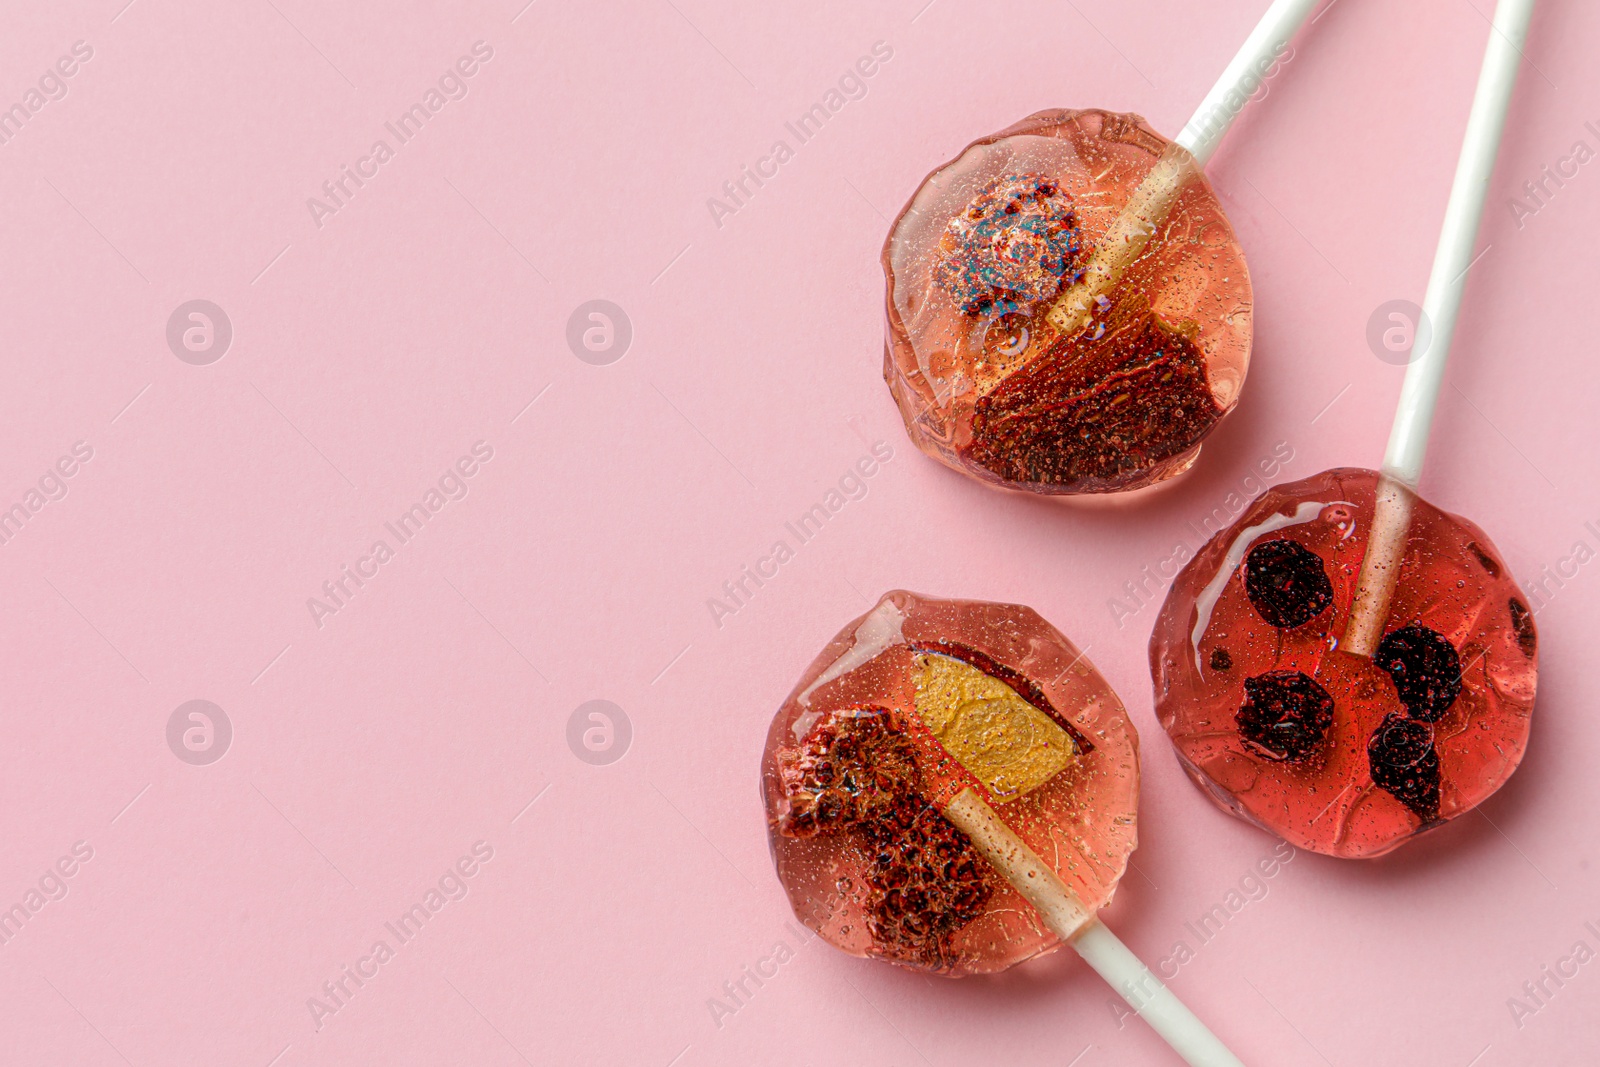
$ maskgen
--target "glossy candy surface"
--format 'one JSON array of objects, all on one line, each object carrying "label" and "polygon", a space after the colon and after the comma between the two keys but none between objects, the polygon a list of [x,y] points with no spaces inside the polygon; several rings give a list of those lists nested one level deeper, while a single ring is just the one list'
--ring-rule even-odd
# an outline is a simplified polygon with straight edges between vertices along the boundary
[{"label": "glossy candy surface", "polygon": [[810,666],[773,720],[763,760],[762,783],[776,868],[798,918],[828,941],[849,953],[952,976],[998,971],[1060,944],[1025,902],[940,812],[962,788],[980,788],[998,813],[1071,887],[1092,912],[1108,903],[1136,842],[1137,738],[1117,697],[1077,649],[1035,612],[1021,606],[935,599],[895,590],[839,634]]},{"label": "glossy candy surface", "polygon": [[[1058,110],[1039,113],[977,143],[929,176],[892,228],[883,252],[888,322],[884,373],[912,438],[924,451],[959,471],[1007,488],[1052,494],[1113,492],[1148,486],[1189,468],[1205,435],[1235,404],[1247,369],[1251,339],[1251,288],[1241,249],[1212,188],[1193,159],[1132,114]],[[1144,249],[1117,283],[1096,301],[1084,327],[1063,335],[1046,318],[1059,294],[1082,277],[1100,242],[1122,240],[1112,232],[1130,199],[1159,163],[1175,184],[1174,198]]]},{"label": "glossy candy surface", "polygon": [[1494,546],[1477,526],[1417,499],[1399,579],[1378,646],[1369,660],[1339,650],[1373,517],[1378,474],[1346,467],[1268,490],[1231,527],[1214,537],[1177,575],[1149,644],[1158,716],[1190,775],[1220,806],[1304,848],[1341,857],[1374,857],[1482,802],[1514,772],[1526,746],[1537,675],[1537,638],[1531,611]]}]

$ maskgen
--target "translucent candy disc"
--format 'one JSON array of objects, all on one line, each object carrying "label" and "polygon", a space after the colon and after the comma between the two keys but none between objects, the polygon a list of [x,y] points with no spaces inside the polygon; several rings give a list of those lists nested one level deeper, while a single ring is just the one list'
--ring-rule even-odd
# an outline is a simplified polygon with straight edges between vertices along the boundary
[{"label": "translucent candy disc", "polygon": [[1512,775],[1525,750],[1537,677],[1537,637],[1531,611],[1495,547],[1477,526],[1418,499],[1383,637],[1370,660],[1339,650],[1366,549],[1378,483],[1377,472],[1345,467],[1269,490],[1230,527],[1211,540],[1177,577],[1157,621],[1150,647],[1157,714],[1190,775],[1222,808],[1258,824],[1299,847],[1341,857],[1375,857],[1481,803]]},{"label": "translucent candy disc", "polygon": [[848,952],[952,976],[998,971],[1059,945],[1035,913],[940,812],[962,788],[979,788],[1001,818],[1051,866],[1092,912],[1108,903],[1136,841],[1137,738],[1116,695],[1077,649],[1035,612],[1021,606],[932,599],[897,590],[841,632],[812,664],[774,719],[763,758],[762,783],[776,868],[798,918],[831,943]]},{"label": "translucent candy disc", "polygon": [[[1241,249],[1213,190],[1193,158],[1133,115],[1065,110],[1042,112],[968,147],[958,158],[931,174],[893,225],[884,249],[888,317],[885,375],[913,442],[954,469],[1007,488],[1053,494],[1114,492],[1149,485],[1188,469],[1210,429],[1235,405],[1246,373],[1251,341],[1251,288]],[[1121,248],[1138,249],[1113,275],[1103,273],[1104,257]],[[1082,285],[1102,276],[1116,279],[1089,292]],[[1150,229],[1129,223],[1135,217],[1154,217]]]}]

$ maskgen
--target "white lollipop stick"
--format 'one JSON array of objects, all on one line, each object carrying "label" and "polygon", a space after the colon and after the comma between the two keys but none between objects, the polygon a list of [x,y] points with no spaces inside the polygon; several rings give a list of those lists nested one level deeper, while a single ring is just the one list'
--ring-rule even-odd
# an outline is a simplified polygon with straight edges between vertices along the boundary
[{"label": "white lollipop stick", "polygon": [[1042,923],[1062,941],[1071,944],[1192,1067],[1242,1067],[1236,1057],[1102,924],[1075,891],[988,802],[1004,806],[1045,786],[1086,751],[1078,737],[1004,684],[961,662],[933,654],[918,654],[915,713],[930,742],[979,784],[964,786],[940,806],[945,817],[1037,913]]},{"label": "white lollipop stick", "polygon": [[1096,918],[1087,924],[1070,944],[1191,1067],[1243,1067],[1242,1063],[1160,980],[1115,934]]},{"label": "white lollipop stick", "polygon": [[1267,73],[1288,48],[1288,43],[1319,0],[1275,0],[1268,9],[1175,141],[1189,151],[1202,166],[1206,164],[1237,116],[1265,79]]},{"label": "white lollipop stick", "polygon": [[[1381,635],[1404,554],[1411,513],[1440,389],[1487,193],[1535,0],[1500,0],[1497,6],[1422,308],[1424,321],[1431,327],[1431,340],[1408,366],[1382,468],[1374,519],[1352,609],[1341,646],[1348,653],[1370,658]],[[1420,339],[1423,322],[1413,336]]]},{"label": "white lollipop stick", "polygon": [[1080,954],[1191,1067],[1243,1067],[1241,1061],[1109,930],[1090,911],[1047,863],[1038,856],[973,788],[964,789],[942,809],[945,816],[1007,881],[1032,905],[1048,928]]},{"label": "white lollipop stick", "polygon": [[[1100,298],[1111,290],[1143,252],[1197,165],[1204,166],[1250,97],[1257,91],[1271,68],[1278,60],[1318,0],[1275,0],[1172,144],[1142,181],[1089,258],[1080,280],[1062,290],[1044,317],[1059,335],[1074,335],[1087,325]],[[1030,348],[1040,350],[1054,337],[1041,337]]]}]

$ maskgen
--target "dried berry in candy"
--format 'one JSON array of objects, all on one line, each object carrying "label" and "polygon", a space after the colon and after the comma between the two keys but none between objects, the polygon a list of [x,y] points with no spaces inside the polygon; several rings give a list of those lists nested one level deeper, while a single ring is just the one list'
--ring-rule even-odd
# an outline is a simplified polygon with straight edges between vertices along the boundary
[{"label": "dried berry in candy", "polygon": [[1368,740],[1367,750],[1371,777],[1374,783],[1410,809],[1426,823],[1438,817],[1440,791],[1440,761],[1434,746],[1432,729],[1425,723],[1408,719],[1391,711]]},{"label": "dried berry in candy", "polygon": [[1302,625],[1319,615],[1332,601],[1332,587],[1321,559],[1293,540],[1275,539],[1257,544],[1246,557],[1245,581],[1247,594],[1259,615],[1273,626],[1286,629]]},{"label": "dried berry in candy", "polygon": [[[1434,722],[1444,715],[1462,690],[1461,660],[1453,645],[1438,632],[1427,627],[1413,624],[1388,633],[1379,644],[1373,659],[1374,663],[1392,678],[1400,702],[1411,716],[1424,722]],[[1514,633],[1518,625],[1513,618],[1511,623]]]},{"label": "dried berry in candy", "polygon": [[1241,737],[1268,758],[1283,761],[1301,760],[1311,755],[1323,740],[1332,721],[1333,698],[1313,679],[1299,671],[1279,670],[1244,680],[1246,700],[1235,717]]}]

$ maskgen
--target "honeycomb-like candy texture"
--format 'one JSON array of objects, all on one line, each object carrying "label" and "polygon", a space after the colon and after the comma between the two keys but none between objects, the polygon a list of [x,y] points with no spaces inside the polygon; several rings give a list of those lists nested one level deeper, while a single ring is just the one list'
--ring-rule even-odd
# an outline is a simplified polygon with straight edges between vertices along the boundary
[{"label": "honeycomb-like candy texture", "polygon": [[1479,527],[1416,499],[1400,573],[1381,639],[1370,660],[1339,650],[1369,536],[1378,482],[1376,472],[1345,467],[1271,489],[1203,548],[1175,578],[1149,644],[1157,713],[1189,775],[1222,807],[1277,834],[1299,847],[1341,857],[1375,857],[1475,806],[1495,791],[1516,769],[1526,746],[1537,676],[1537,636],[1530,611],[1503,560]]},{"label": "honeycomb-like candy texture", "polygon": [[874,944],[890,960],[937,971],[952,967],[954,934],[981,915],[992,894],[996,876],[970,843],[925,797],[904,721],[884,707],[837,709],[811,732],[797,754],[778,764],[789,806],[778,818],[777,832],[787,838],[850,836],[871,858],[864,872],[866,920]]},{"label": "honeycomb-like candy texture", "polygon": [[941,814],[942,805],[977,781],[939,743],[917,713],[918,687],[929,657],[949,657],[997,681],[1069,735],[1074,752],[1059,771],[1008,802],[989,797],[997,812],[1065,881],[1092,912],[1109,902],[1136,841],[1137,737],[1119,701],[1101,676],[1070,642],[1028,607],[935,599],[895,590],[841,632],[810,666],[774,718],[763,758],[762,785],[776,870],[798,918],[830,943],[854,955],[874,957],[933,973],[955,976],[998,971],[1059,945],[1031,907]]},{"label": "honeycomb-like candy texture", "polygon": [[[1243,255],[1219,201],[1197,163],[1134,115],[1059,109],[1041,112],[974,144],[928,177],[892,227],[883,252],[887,318],[885,376],[913,441],[936,460],[993,485],[1047,494],[1103,493],[1141,488],[1182,472],[1193,463],[1203,439],[1236,402],[1248,366],[1252,325],[1251,286]],[[1147,245],[1116,285],[1100,298],[1085,328],[1063,337],[1046,322],[1046,313],[1063,289],[1081,278],[1098,243],[1107,238],[1131,197],[1163,158],[1176,170],[1177,194]]]}]

